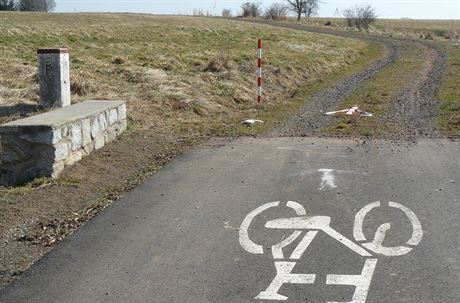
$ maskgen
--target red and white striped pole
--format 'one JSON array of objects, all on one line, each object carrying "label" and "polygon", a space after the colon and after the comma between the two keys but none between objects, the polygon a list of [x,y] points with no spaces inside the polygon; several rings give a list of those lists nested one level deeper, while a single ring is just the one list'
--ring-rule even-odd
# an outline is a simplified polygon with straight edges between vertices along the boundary
[{"label": "red and white striped pole", "polygon": [[259,104],[261,102],[262,94],[262,41],[260,37],[258,40],[258,99],[257,99]]}]

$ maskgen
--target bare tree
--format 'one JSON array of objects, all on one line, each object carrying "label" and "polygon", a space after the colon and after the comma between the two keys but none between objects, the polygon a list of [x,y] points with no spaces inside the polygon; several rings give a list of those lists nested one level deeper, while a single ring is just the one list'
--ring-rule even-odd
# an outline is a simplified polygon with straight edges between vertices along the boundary
[{"label": "bare tree", "polygon": [[241,5],[242,13],[242,17],[247,18],[247,17],[251,17],[255,18],[259,16],[261,13],[262,12],[261,7],[262,6],[261,2],[257,2],[253,1],[255,2],[246,2]]},{"label": "bare tree", "polygon": [[201,17],[205,16],[205,13],[203,9],[199,9],[195,8],[196,9],[193,9],[192,15],[195,17]]},{"label": "bare tree", "polygon": [[300,21],[301,17],[304,12],[305,0],[286,0],[287,3],[290,10],[297,15],[297,21]]},{"label": "bare tree", "polygon": [[320,1],[321,0],[304,0],[304,5],[303,10],[304,8],[303,14],[304,12],[305,17],[311,17],[317,14],[319,9]]},{"label": "bare tree", "polygon": [[363,6],[356,6],[353,8],[346,9],[344,12],[344,16],[346,17],[348,27],[355,27],[359,29],[363,28],[368,29],[370,25],[376,21],[377,17],[374,8],[369,5]]},{"label": "bare tree", "polygon": [[45,12],[49,12],[54,10],[56,6],[56,4],[55,0],[19,0],[17,6],[18,10],[23,11],[28,11]]},{"label": "bare tree", "polygon": [[226,18],[230,18],[232,16],[231,11],[230,9],[223,9],[222,13],[222,17]]},{"label": "bare tree", "polygon": [[281,3],[273,3],[267,10],[265,14],[266,18],[272,20],[281,20],[286,18],[288,12],[288,8],[285,4]]},{"label": "bare tree", "polygon": [[368,29],[369,25],[370,25],[376,21],[377,17],[377,15],[374,8],[369,5],[365,5],[367,6],[363,6],[359,11],[359,17],[361,25],[364,29]]},{"label": "bare tree", "polygon": [[14,0],[0,0],[0,11],[12,11],[16,10],[16,4]]}]

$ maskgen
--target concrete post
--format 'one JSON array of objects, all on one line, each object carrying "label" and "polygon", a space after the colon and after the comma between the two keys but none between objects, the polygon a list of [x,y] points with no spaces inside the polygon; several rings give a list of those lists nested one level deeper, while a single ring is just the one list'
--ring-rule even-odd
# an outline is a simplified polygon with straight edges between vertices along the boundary
[{"label": "concrete post", "polygon": [[69,54],[69,48],[57,48],[55,49],[40,49],[37,51],[38,57],[39,80],[40,88],[40,98],[42,106],[46,108],[57,108],[69,106],[71,105],[70,94],[70,77]]}]

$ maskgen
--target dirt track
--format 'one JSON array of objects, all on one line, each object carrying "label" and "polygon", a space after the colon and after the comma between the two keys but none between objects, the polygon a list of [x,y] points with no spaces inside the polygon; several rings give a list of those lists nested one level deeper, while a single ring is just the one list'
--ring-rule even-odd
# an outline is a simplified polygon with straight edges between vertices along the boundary
[{"label": "dirt track", "polygon": [[411,141],[421,137],[428,138],[442,137],[436,128],[433,119],[438,110],[439,102],[436,97],[447,62],[447,55],[441,48],[430,43],[406,39],[392,38],[352,32],[348,32],[286,24],[271,24],[271,25],[324,34],[361,39],[382,44],[386,50],[385,56],[367,69],[359,73],[346,78],[336,85],[318,93],[295,115],[281,127],[273,131],[268,135],[276,137],[314,136],[316,130],[326,127],[330,123],[331,118],[325,118],[323,113],[334,110],[336,105],[347,98],[350,94],[366,80],[375,75],[386,66],[393,63],[405,48],[417,45],[428,49],[429,56],[425,58],[419,58],[425,62],[414,78],[405,87],[403,91],[399,93],[390,111],[380,118],[379,125],[386,130],[387,137],[385,139]]},{"label": "dirt track", "polygon": [[388,128],[390,135],[399,139],[415,139],[419,137],[440,137],[442,136],[436,127],[432,118],[436,116],[438,109],[439,101],[435,98],[442,80],[442,76],[447,64],[447,54],[440,48],[427,43],[413,42],[408,43],[417,43],[428,49],[430,55],[425,60],[423,67],[418,72],[416,76],[397,97],[391,110],[380,121],[383,126]]}]

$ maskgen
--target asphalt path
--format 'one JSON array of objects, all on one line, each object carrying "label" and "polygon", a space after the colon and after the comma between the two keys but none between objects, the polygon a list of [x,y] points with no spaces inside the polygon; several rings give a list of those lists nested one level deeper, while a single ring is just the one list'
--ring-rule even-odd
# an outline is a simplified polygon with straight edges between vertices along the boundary
[{"label": "asphalt path", "polygon": [[109,207],[24,273],[21,278],[0,292],[0,302],[232,302],[317,302],[457,303],[460,297],[459,185],[460,181],[459,142],[437,140],[402,146],[386,142],[363,142],[335,139],[286,138],[247,139],[233,141],[213,140],[173,161],[139,187]]}]

